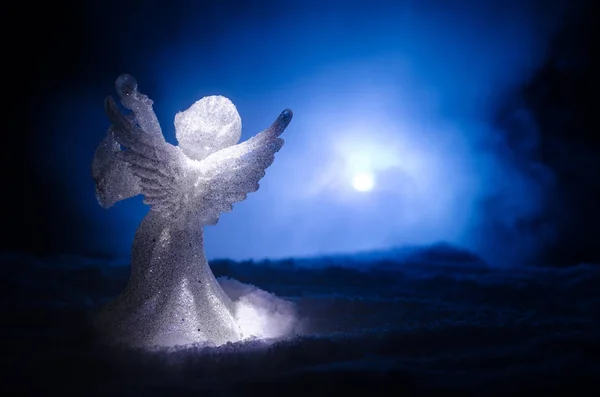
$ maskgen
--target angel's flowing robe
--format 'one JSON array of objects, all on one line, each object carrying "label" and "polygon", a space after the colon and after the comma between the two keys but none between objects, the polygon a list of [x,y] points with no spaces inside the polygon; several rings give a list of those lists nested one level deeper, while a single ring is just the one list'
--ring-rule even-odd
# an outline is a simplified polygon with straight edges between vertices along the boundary
[{"label": "angel's flowing robe", "polygon": [[131,277],[128,285],[118,298],[104,307],[97,320],[105,335],[115,341],[135,346],[171,346],[208,341],[216,345],[240,340],[241,334],[236,322],[233,303],[220,286],[208,265],[203,246],[203,228],[200,223],[169,219],[159,212],[151,210],[143,220],[135,235],[132,251]]},{"label": "angel's flowing robe", "polygon": [[[124,291],[115,299],[103,307],[96,319],[96,326],[103,338],[112,343],[143,347],[158,346],[172,346],[207,341],[216,345],[239,340],[241,336],[234,318],[234,305],[215,278],[205,256],[203,244],[203,226],[195,216],[184,216],[174,219],[154,210],[150,210],[141,223],[134,237],[130,279]],[[103,207],[110,209],[115,203],[140,194],[140,189],[130,167],[118,155],[120,149],[112,134],[108,133],[97,149],[92,168],[98,200]]]}]

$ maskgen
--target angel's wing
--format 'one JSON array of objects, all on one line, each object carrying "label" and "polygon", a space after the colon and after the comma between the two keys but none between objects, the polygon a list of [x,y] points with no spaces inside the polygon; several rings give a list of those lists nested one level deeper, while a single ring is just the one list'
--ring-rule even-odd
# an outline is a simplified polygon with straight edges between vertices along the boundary
[{"label": "angel's wing", "polygon": [[210,224],[216,223],[220,214],[231,210],[233,204],[244,200],[249,193],[257,191],[259,187],[259,182],[265,174],[266,169],[273,163],[275,154],[280,150],[284,142],[280,136],[289,124],[293,115],[291,110],[285,109],[270,127],[244,142],[221,150],[212,154],[200,162],[199,167],[200,172],[195,184],[196,205],[203,222]]},{"label": "angel's wing", "polygon": [[105,137],[98,146],[95,152],[92,162],[92,177],[95,182],[97,202],[104,208],[108,209],[118,202],[137,195],[141,193],[141,189],[139,185],[139,178],[132,172],[130,164],[122,160],[120,156],[121,148],[117,141],[115,140],[112,127],[110,128]]},{"label": "angel's wing", "polygon": [[291,120],[292,112],[286,109],[270,127],[247,141],[221,150],[198,162],[191,161],[176,147],[166,142],[161,135],[147,133],[129,118],[120,113],[113,99],[109,97],[106,101],[106,112],[113,125],[115,139],[126,149],[120,153],[123,159],[130,164],[135,175],[139,177],[144,201],[154,209],[172,217],[187,216],[195,216],[202,224],[215,224],[221,212],[230,211],[234,203],[244,200],[248,193],[256,191],[259,187],[258,183],[274,160],[274,154],[283,146],[283,140],[279,136],[285,129]]},{"label": "angel's wing", "polygon": [[149,132],[139,126],[135,119],[123,115],[119,110],[113,98],[109,96],[105,102],[106,113],[112,124],[111,128],[115,139],[124,149],[118,153],[121,159],[130,165],[133,172],[139,179],[139,185],[144,198],[144,203],[150,205],[155,209],[168,215],[179,212],[185,192],[184,180],[186,175],[185,162],[184,156],[179,149],[165,141],[162,133]]}]

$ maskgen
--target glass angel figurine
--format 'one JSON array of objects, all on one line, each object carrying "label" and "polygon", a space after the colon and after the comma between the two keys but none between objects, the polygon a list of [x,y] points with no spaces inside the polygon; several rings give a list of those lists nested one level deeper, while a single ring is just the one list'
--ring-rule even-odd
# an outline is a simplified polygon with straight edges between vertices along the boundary
[{"label": "glass angel figurine", "polygon": [[242,330],[236,321],[233,304],[213,275],[205,256],[203,245],[203,226],[216,224],[221,212],[231,211],[233,204],[244,200],[247,194],[258,190],[260,180],[284,143],[280,136],[291,121],[292,111],[284,110],[270,127],[244,142],[238,143],[241,136],[241,119],[233,103],[223,96],[211,96],[200,99],[188,109],[177,114],[174,121],[178,146],[166,142],[152,107],[153,101],[139,91],[133,76],[123,74],[116,80],[116,87],[122,106],[132,112],[122,114],[112,96],[105,100],[105,110],[112,124],[96,152],[92,164],[92,172],[100,205],[107,208],[120,201],[141,193],[150,209],[138,228],[133,242],[130,280],[122,293],[113,301],[104,306],[97,317],[97,324],[102,334],[113,342],[142,347],[182,345],[203,342],[217,345],[243,339]]}]

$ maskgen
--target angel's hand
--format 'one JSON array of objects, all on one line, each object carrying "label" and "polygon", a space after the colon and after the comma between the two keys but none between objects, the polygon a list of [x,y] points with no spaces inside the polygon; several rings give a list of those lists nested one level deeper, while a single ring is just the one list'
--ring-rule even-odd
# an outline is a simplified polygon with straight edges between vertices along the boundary
[{"label": "angel's hand", "polygon": [[269,136],[269,138],[273,138],[277,137],[282,134],[289,124],[293,116],[293,112],[289,109],[285,109],[278,117],[272,125],[266,130],[263,133]]},{"label": "angel's hand", "polygon": [[138,84],[134,77],[128,74],[122,74],[116,79],[115,86],[122,104],[127,109],[132,110],[135,121],[144,132],[165,140],[155,113],[152,108],[153,102],[148,96],[138,91]]}]

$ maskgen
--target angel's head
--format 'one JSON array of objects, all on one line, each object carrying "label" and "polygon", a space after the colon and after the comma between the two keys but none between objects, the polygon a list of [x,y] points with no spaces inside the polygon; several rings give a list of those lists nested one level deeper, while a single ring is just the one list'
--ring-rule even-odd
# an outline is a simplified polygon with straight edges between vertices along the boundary
[{"label": "angel's head", "polygon": [[186,156],[195,160],[201,160],[213,153],[227,147],[237,144],[241,136],[241,119],[234,104],[228,98],[221,96],[208,96],[199,100],[186,110],[176,114],[174,121],[177,139],[179,146]]}]

